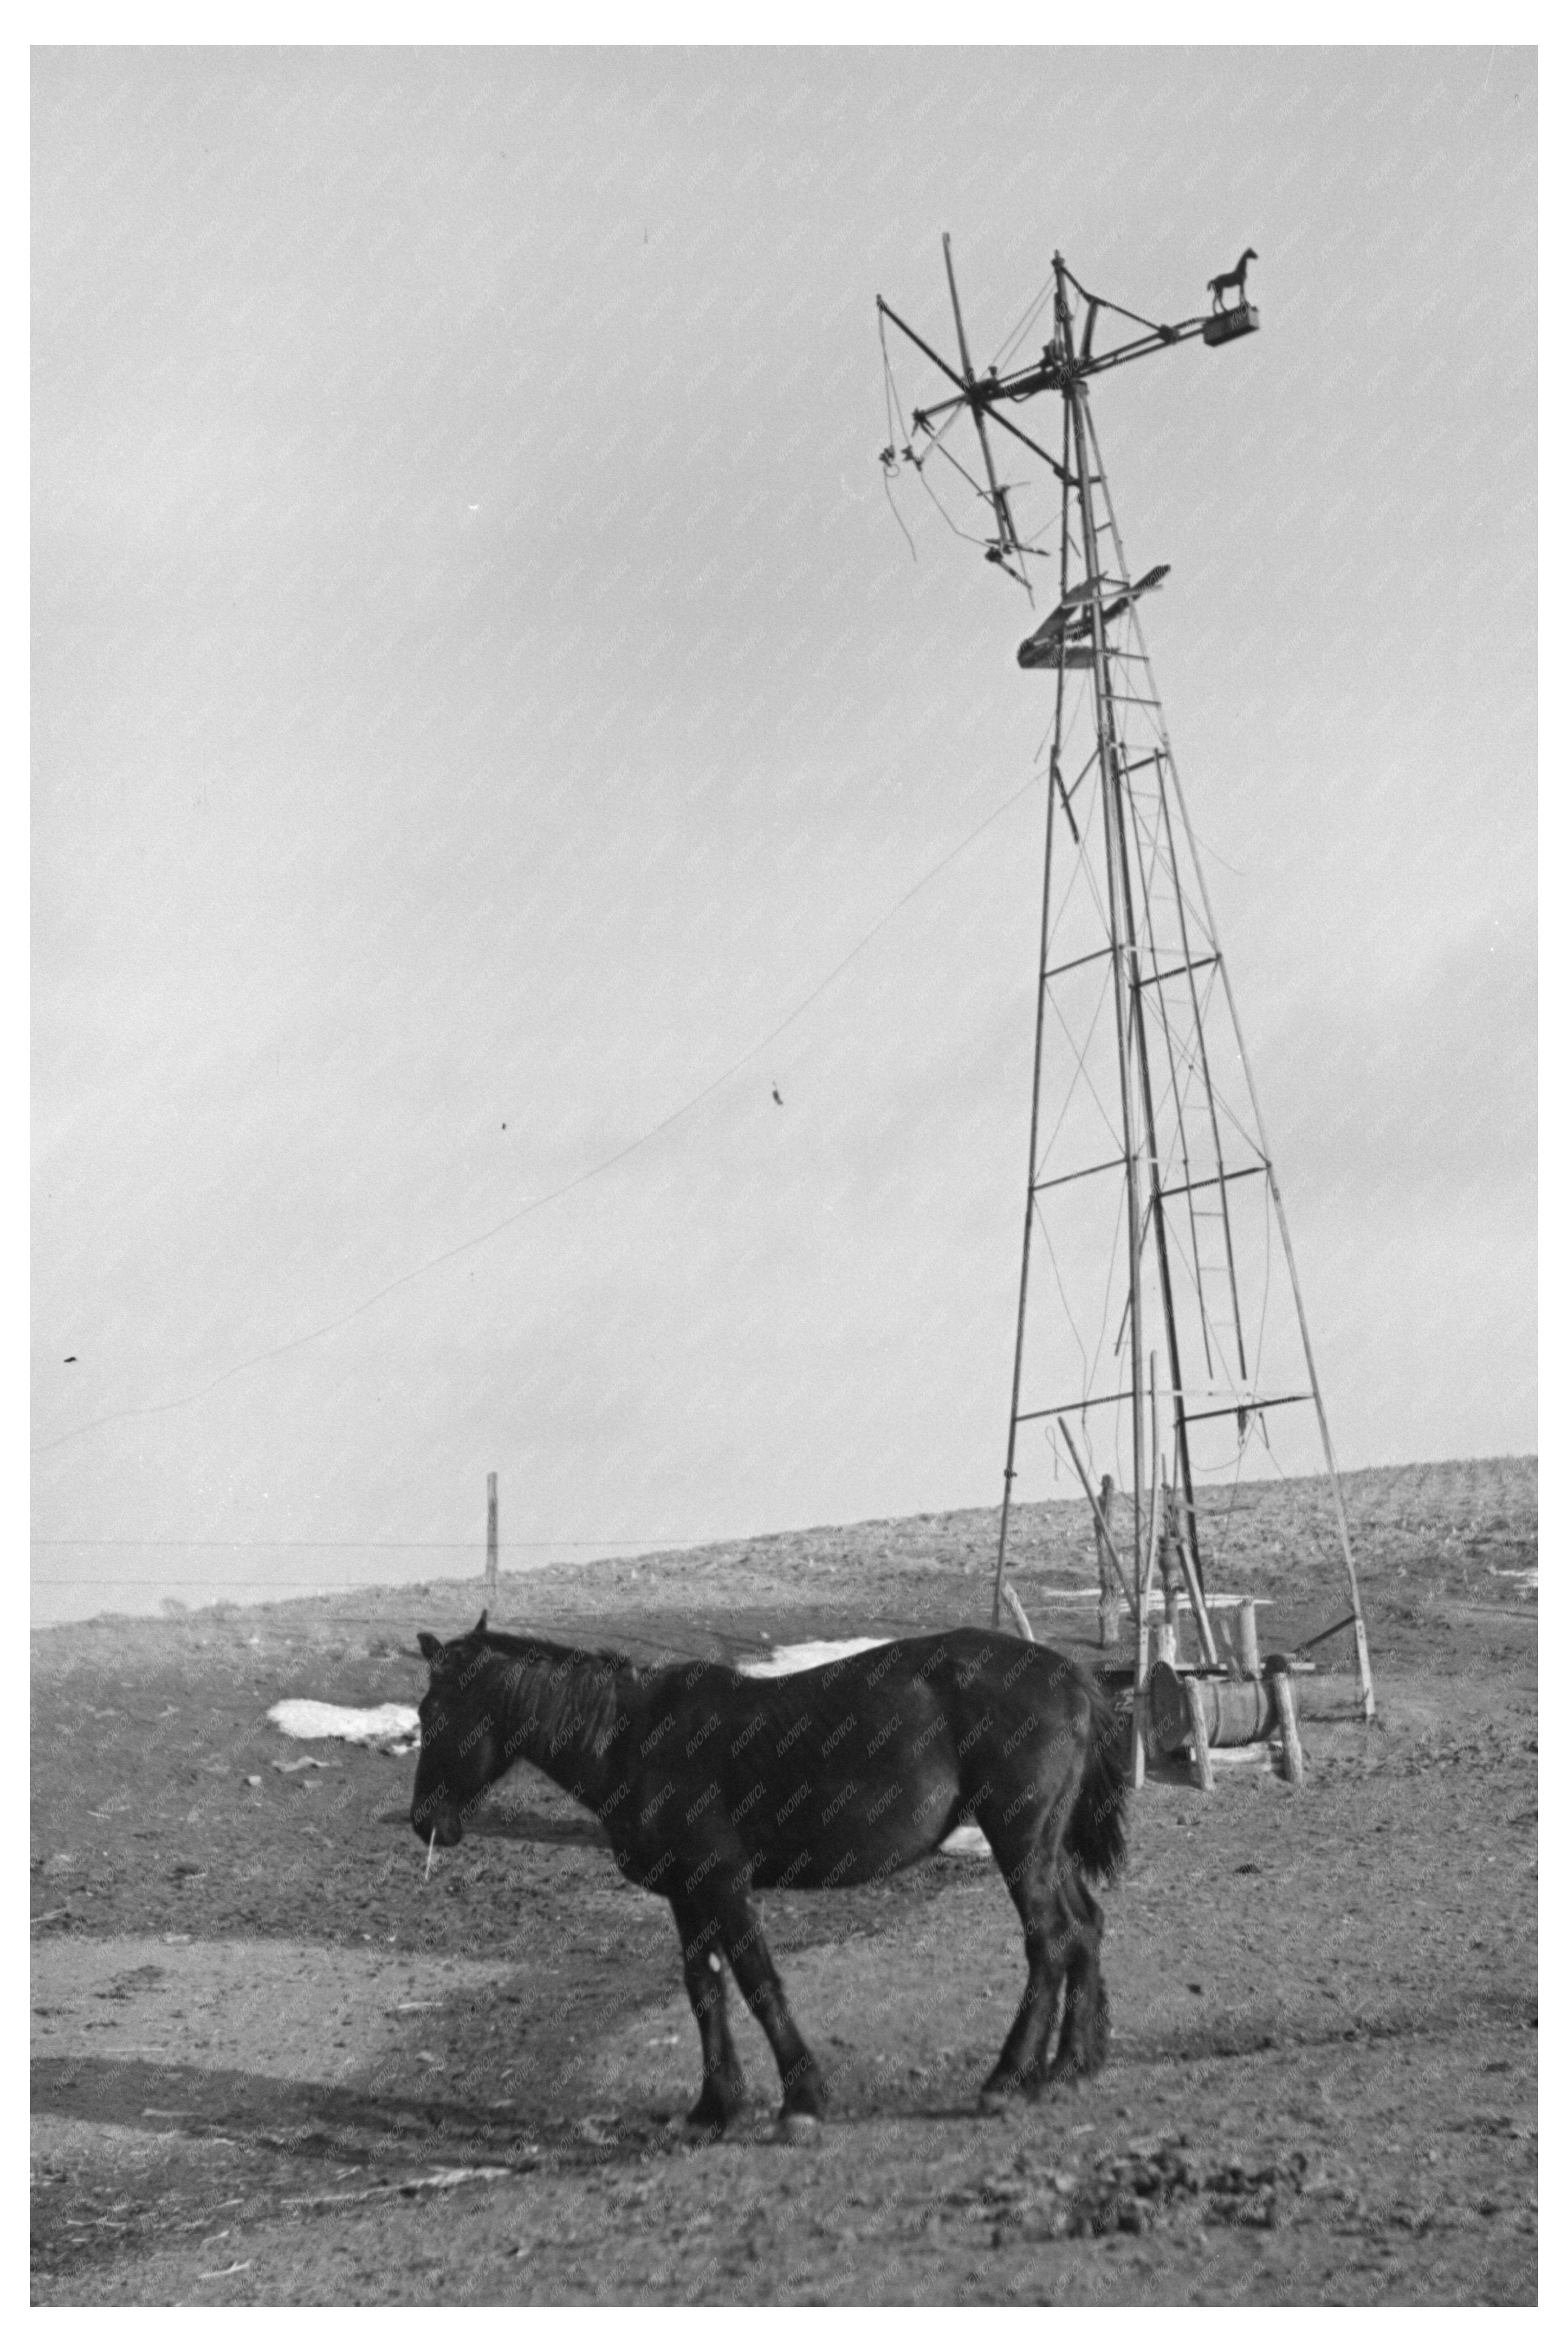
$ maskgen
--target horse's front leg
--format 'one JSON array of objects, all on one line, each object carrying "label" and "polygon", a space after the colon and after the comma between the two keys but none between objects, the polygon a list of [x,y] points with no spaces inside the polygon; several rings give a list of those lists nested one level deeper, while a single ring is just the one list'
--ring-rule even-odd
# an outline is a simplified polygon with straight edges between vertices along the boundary
[{"label": "horse's front leg", "polygon": [[721,1927],[726,1954],[735,1979],[768,2040],[777,2064],[784,2094],[782,2117],[820,2117],[826,2105],[826,2091],[816,2060],[797,2029],[766,1944],[754,1904],[743,1888],[733,1889],[721,1914]]},{"label": "horse's front leg", "polygon": [[701,2091],[687,2119],[690,2124],[723,2129],[740,2108],[744,2095],[744,2078],[729,2033],[719,1927],[710,1912],[692,1906],[671,1905],[681,1945],[684,1979],[701,2041],[703,2064]]}]

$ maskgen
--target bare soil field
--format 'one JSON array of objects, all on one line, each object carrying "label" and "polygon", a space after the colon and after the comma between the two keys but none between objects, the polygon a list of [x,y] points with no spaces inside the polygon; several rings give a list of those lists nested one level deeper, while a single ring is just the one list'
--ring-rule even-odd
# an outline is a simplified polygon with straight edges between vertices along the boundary
[{"label": "bare soil field", "polygon": [[[416,1702],[426,1683],[416,1631],[459,1632],[479,1613],[478,1582],[42,1630],[32,1637],[33,2300],[40,2305],[572,2303],[1532,2304],[1536,2295],[1536,1464],[1509,1459],[1357,1473],[1345,1482],[1377,1680],[1377,1720],[1361,1721],[1346,1637],[1325,1643],[1302,1690],[1307,1783],[1225,1760],[1206,1798],[1173,1766],[1131,1799],[1131,1864],[1106,1901],[1111,2055],[1095,2081],[996,2118],[975,2105],[1025,1980],[1017,1916],[989,1859],[941,1856],[880,1887],[768,1895],[761,1907],[797,2018],[829,2078],[830,2120],[804,2142],[777,2137],[773,2063],[742,2003],[731,2000],[753,2105],[719,2143],[683,2128],[700,2063],[668,1906],[621,1881],[591,1819],[527,1765],[503,1781],[463,1845],[427,1863],[406,1824],[414,1758],[285,1740],[265,1718],[279,1698]],[[841,1528],[503,1580],[496,1623],[653,1655],[751,1656],[785,1641],[988,1622],[994,1511]],[[1287,1648],[1344,1614],[1323,1482],[1246,1491],[1211,1552],[1210,1588],[1257,1593],[1263,1648]],[[1025,1510],[1012,1572],[1038,1638],[1094,1660],[1093,1547],[1081,1503]]]}]

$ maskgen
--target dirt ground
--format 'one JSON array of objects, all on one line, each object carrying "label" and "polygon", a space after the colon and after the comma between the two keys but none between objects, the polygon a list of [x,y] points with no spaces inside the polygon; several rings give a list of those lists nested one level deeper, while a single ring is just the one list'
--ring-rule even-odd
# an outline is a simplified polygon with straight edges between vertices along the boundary
[{"label": "dirt ground", "polygon": [[[1302,1691],[1308,1781],[1297,1791],[1267,1767],[1219,1760],[1210,1797],[1173,1766],[1131,1800],[1131,1866],[1106,1903],[1111,2056],[1091,2085],[995,2119],[974,2106],[1024,1982],[1017,1919],[988,1859],[940,1857],[880,1888],[767,1896],[763,1915],[798,2020],[828,2074],[831,2118],[805,2141],[776,2136],[776,2083],[761,2033],[731,1997],[753,2101],[742,2126],[715,2145],[682,2128],[699,2060],[667,1906],[621,1882],[590,1818],[527,1766],[504,1781],[469,1839],[426,1867],[406,1822],[414,1759],[284,1739],[265,1719],[278,1698],[415,1702],[426,1685],[415,1631],[457,1632],[478,1613],[476,1583],[44,1630],[32,1638],[33,2301],[46,2305],[524,2303],[1531,2304],[1536,2297],[1536,1465],[1510,1459],[1366,1472],[1345,1482],[1377,1675],[1377,1721],[1360,1720],[1345,1637],[1324,1643]],[[813,1532],[503,1581],[497,1622],[653,1654],[749,1655],[784,1640],[988,1622],[993,1511]],[[1289,1646],[1342,1615],[1323,1485],[1296,1481],[1239,1507],[1210,1567],[1210,1588],[1258,1593],[1264,1649]],[[1084,1507],[1057,1503],[1023,1513],[1015,1578],[1039,1638],[1095,1657]]]}]

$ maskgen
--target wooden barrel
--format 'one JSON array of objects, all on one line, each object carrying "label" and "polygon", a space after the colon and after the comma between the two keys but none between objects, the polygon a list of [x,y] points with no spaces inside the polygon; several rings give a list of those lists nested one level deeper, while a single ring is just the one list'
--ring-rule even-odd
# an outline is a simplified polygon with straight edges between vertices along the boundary
[{"label": "wooden barrel", "polygon": [[[1264,1682],[1205,1675],[1194,1678],[1201,1698],[1209,1746],[1221,1748],[1242,1747],[1265,1738],[1275,1726],[1275,1712],[1271,1696]],[[1151,1716],[1154,1739],[1162,1753],[1171,1756],[1185,1747],[1191,1736],[1181,1675],[1163,1661],[1153,1665],[1150,1685]]]},{"label": "wooden barrel", "polygon": [[1173,1755],[1186,1744],[1189,1734],[1180,1677],[1170,1664],[1163,1660],[1155,1664],[1150,1675],[1150,1717],[1154,1743],[1163,1754]]}]

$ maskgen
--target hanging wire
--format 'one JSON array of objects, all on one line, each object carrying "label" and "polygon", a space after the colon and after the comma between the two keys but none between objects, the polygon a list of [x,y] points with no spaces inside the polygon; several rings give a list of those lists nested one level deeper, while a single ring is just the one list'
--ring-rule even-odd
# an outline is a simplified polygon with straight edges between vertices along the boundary
[{"label": "hanging wire", "polygon": [[1208,1565],[1210,1573],[1217,1580],[1223,1573],[1227,1560],[1232,1526],[1239,1489],[1241,1469],[1250,1440],[1250,1431],[1242,1439],[1237,1453],[1229,1465],[1233,1474],[1224,1507],[1224,1515],[1216,1532],[1205,1531],[1205,1545],[1209,1556]]},{"label": "hanging wire", "polygon": [[1049,1227],[1041,1214],[1037,1201],[1032,1203],[1032,1213],[1038,1223],[1039,1233],[1049,1261],[1063,1314],[1079,1356],[1081,1377],[1086,1393],[1091,1387],[1091,1362],[1075,1318],[1052,1241]]},{"label": "hanging wire", "polygon": [[1105,1124],[1108,1137],[1113,1142],[1121,1142],[1121,1120],[1110,1117],[1087,1068],[1084,1055],[1103,1003],[1103,992],[1082,1047],[1078,1044],[1055,997],[1051,998],[1052,1010],[1075,1061],[1085,1088]]},{"label": "hanging wire", "polygon": [[797,1021],[900,911],[1041,780],[1037,770],[946,854],[933,864],[862,936],[849,950],[773,1028],[730,1063],[713,1080],[631,1141],[552,1191],[527,1203],[481,1232],[456,1244],[384,1286],[336,1319],[279,1343],[230,1367],[189,1393],[154,1404],[121,1408],[100,1415],[30,1449],[34,1455],[45,1454],[95,1429],[126,1419],[153,1416],[186,1408],[245,1372],[339,1331],[392,1295],[567,1196],[630,1157],[698,1108]]},{"label": "hanging wire", "polygon": [[1162,335],[1167,331],[1163,324],[1150,320],[1104,298],[1094,295],[1064,266],[1063,274],[1087,303],[1126,319],[1152,333]]},{"label": "hanging wire", "polygon": [[[1070,713],[1066,716],[1061,732],[1061,740],[1065,743],[1077,727],[1088,685],[1087,674],[1079,673],[1076,695]],[[1055,727],[1053,723],[1037,747],[1035,757],[1037,761],[1045,752],[1047,745],[1054,740]],[[1076,792],[1079,783],[1093,761],[1093,754],[1075,781],[1071,791]]]},{"label": "hanging wire", "polygon": [[[988,538],[978,538],[963,530],[948,512],[927,479],[921,464],[917,464],[917,473],[928,495],[950,530],[967,544],[989,551],[994,542]],[[978,496],[984,498],[986,494],[949,451],[942,449],[940,453],[951,463]]]},{"label": "hanging wire", "polygon": [[889,446],[904,446],[909,442],[910,436],[903,424],[901,406],[898,402],[894,377],[887,341],[885,316],[879,310],[879,331],[883,361],[885,403],[888,415]]},{"label": "hanging wire", "polygon": [[[943,445],[943,437],[957,411],[952,412],[934,431],[928,427],[928,445],[918,456],[913,449],[911,434],[905,426],[888,345],[885,318],[879,314],[879,333],[883,355],[885,404],[890,437],[880,457],[885,489],[891,506],[890,478],[899,471],[898,455],[900,450],[949,529],[967,543],[984,548],[991,543],[964,531],[950,515],[926,478],[925,467],[932,452],[942,454],[958,471],[976,495],[986,496],[979,484]],[[895,506],[894,512],[914,553],[914,543]]]},{"label": "hanging wire", "polygon": [[[1046,1165],[1071,1108],[1075,1089],[1069,1085],[1062,1093],[1062,1102],[1056,1124],[1038,1154],[1036,1173]],[[1084,1045],[1086,1051],[1102,1017],[1106,997],[1111,985],[1110,964],[1108,957],[1099,997],[1085,1026]],[[1106,1116],[1092,1084],[1084,1072],[1086,1087],[1102,1117]],[[1065,1028],[1065,1018],[1053,1003],[1053,1009]],[[1079,1070],[1083,1071],[1082,1055],[1079,1055]],[[1114,1140],[1119,1130],[1110,1130]]]},{"label": "hanging wire", "polygon": [[882,485],[889,509],[909,546],[912,561],[918,562],[918,554],[914,540],[898,508],[891,492],[891,478],[897,467],[884,463],[881,468]]},{"label": "hanging wire", "polygon": [[1026,310],[1016,325],[1005,341],[997,354],[995,363],[998,373],[1005,366],[1054,290],[1054,278],[1047,280]]},{"label": "hanging wire", "polygon": [[889,438],[879,457],[884,492],[891,512],[909,545],[912,561],[918,562],[918,553],[912,535],[900,512],[892,495],[891,481],[899,469],[897,453],[899,447],[908,448],[909,439],[899,404],[887,341],[885,318],[879,312],[879,331],[883,360],[885,402]]},{"label": "hanging wire", "polygon": [[[1033,533],[1019,539],[1016,551],[1021,567],[1015,571],[994,532],[980,539],[963,530],[944,507],[926,478],[925,467],[932,452],[941,453],[961,476],[973,494],[996,513],[989,487],[980,482],[945,444],[945,436],[964,408],[963,401],[949,409],[936,427],[921,421],[921,429],[927,435],[927,445],[917,456],[906,428],[887,338],[885,315],[879,313],[879,334],[883,361],[885,409],[889,437],[880,456],[885,487],[891,506],[890,478],[899,471],[899,454],[912,466],[950,530],[969,544],[980,547],[992,562],[1023,587],[1032,607],[1035,601],[1033,585],[1024,566],[1026,557],[1048,563],[1054,551],[1049,544],[1035,545]],[[1030,487],[1027,483],[1006,488],[1025,492]]]}]

